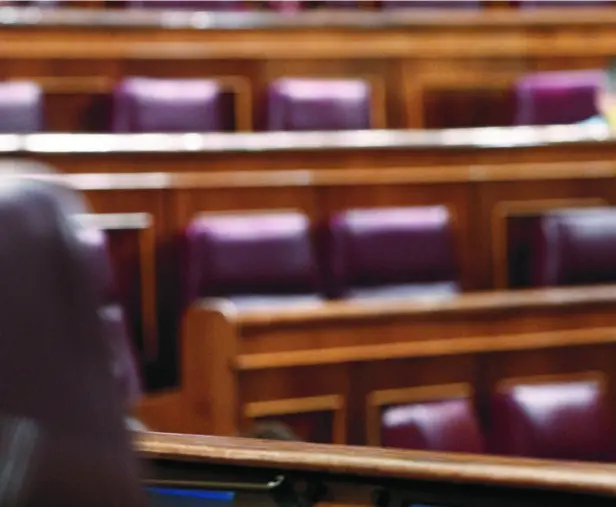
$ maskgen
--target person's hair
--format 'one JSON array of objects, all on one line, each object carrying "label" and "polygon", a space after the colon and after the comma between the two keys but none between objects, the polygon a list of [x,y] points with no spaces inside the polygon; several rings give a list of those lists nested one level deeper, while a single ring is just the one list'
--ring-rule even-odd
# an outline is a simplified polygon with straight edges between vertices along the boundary
[{"label": "person's hair", "polygon": [[605,91],[609,93],[616,93],[616,58],[612,58],[608,64],[605,70],[605,81],[604,83]]},{"label": "person's hair", "polygon": [[266,440],[287,441],[300,441],[297,435],[286,425],[280,422],[267,422],[263,423],[260,423],[253,426],[246,436],[249,438],[253,438]]}]

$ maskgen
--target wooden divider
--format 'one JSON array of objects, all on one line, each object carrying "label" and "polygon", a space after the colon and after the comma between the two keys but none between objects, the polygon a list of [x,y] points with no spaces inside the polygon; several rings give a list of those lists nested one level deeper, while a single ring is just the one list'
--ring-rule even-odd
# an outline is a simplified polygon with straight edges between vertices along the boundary
[{"label": "wooden divider", "polygon": [[[542,70],[600,68],[616,53],[615,9],[578,9],[508,10],[498,9],[473,12],[314,12],[292,17],[273,13],[247,13],[238,15],[109,11],[84,10],[80,12],[46,11],[33,16],[31,11],[8,10],[0,47],[3,59],[1,79],[29,79],[41,82],[48,93],[46,111],[47,128],[55,131],[107,129],[110,110],[106,96],[115,82],[125,76],[184,77],[225,77],[244,84],[236,103],[242,110],[240,116],[250,115],[250,103],[256,106],[252,122],[257,123],[267,83],[281,76],[345,77],[378,76],[385,88],[387,125],[391,128],[437,128],[511,124],[514,110],[511,86],[524,73]],[[283,33],[285,44],[279,44]]]}]

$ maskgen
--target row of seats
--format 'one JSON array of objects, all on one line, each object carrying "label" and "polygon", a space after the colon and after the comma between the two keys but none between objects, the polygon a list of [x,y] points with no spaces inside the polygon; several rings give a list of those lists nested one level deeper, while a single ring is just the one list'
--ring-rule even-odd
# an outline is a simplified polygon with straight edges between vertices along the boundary
[{"label": "row of seats", "polygon": [[184,273],[186,303],[205,297],[227,297],[241,305],[262,304],[274,305],[289,304],[317,298],[324,292],[330,297],[362,298],[375,296],[398,297],[425,294],[455,294],[459,289],[450,217],[446,207],[417,207],[394,209],[350,210],[333,217],[326,225],[312,229],[308,217],[298,212],[207,215],[195,219],[186,230]]},{"label": "row of seats", "polygon": [[[186,304],[201,297],[227,297],[240,304],[289,304],[318,297],[321,292],[332,298],[412,297],[426,295],[452,295],[460,291],[451,216],[445,206],[346,210],[332,217],[327,223],[313,228],[305,215],[293,212],[278,213],[218,214],[200,216],[188,226],[185,237],[184,273]],[[533,224],[532,236],[528,239],[532,252],[531,275],[535,286],[584,285],[616,281],[616,208],[588,208],[548,211]]]},{"label": "row of seats", "polygon": [[[364,8],[367,0],[271,0],[262,2],[235,0],[126,0],[122,2],[112,2],[116,4],[122,4],[127,8],[150,9],[205,11],[238,11],[252,9],[264,6],[273,10],[290,11],[300,11],[315,8],[354,9]],[[370,6],[387,10],[396,9],[481,9],[483,1],[479,0],[416,0],[378,0]],[[521,0],[513,3],[523,9],[527,9],[563,7],[571,7],[608,6],[613,4],[613,0],[583,0],[579,1],[545,0]],[[0,2],[0,5],[45,7],[70,6],[69,0],[11,0]]]},{"label": "row of seats", "polygon": [[[135,77],[122,80],[114,89],[112,96],[111,130],[118,133],[143,132],[207,132],[232,131],[239,128],[237,119],[237,94],[224,83],[210,79],[169,79]],[[282,78],[272,82],[267,90],[265,118],[260,122],[266,131],[357,130],[384,127],[375,123],[375,110],[384,109],[384,105],[375,103],[373,85],[369,81],[358,79],[332,79]],[[516,123],[520,125],[565,124],[578,122],[597,114],[596,93],[603,76],[602,71],[547,72],[525,76],[515,86],[517,100]],[[0,132],[35,132],[44,130],[43,118],[44,96],[42,89],[34,82],[0,82]]]},{"label": "row of seats", "polygon": [[[134,77],[125,79],[116,86],[112,94],[112,109],[111,130],[118,133],[151,132],[205,132],[230,131],[236,129],[234,93],[224,83],[208,79],[163,79]],[[372,110],[372,88],[369,82],[361,80],[293,79],[284,78],[272,82],[268,89],[264,129],[273,131],[352,130],[370,129],[373,125]],[[36,132],[44,129],[43,120],[44,99],[42,90],[35,82],[13,81],[0,83],[0,132]]]},{"label": "row of seats", "polygon": [[380,438],[382,446],[437,451],[475,453],[493,453],[512,456],[589,461],[616,461],[616,419],[603,383],[599,377],[572,381],[559,381],[534,384],[530,383],[506,384],[500,386],[491,398],[487,416],[488,422],[483,428],[475,409],[475,401],[469,397],[459,396],[384,407],[380,417]]}]

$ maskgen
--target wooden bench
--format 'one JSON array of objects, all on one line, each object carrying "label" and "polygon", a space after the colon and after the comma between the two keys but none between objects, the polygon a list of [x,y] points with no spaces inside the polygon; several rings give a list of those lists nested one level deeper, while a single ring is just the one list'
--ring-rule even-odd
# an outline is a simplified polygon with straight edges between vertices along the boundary
[{"label": "wooden bench", "polygon": [[356,506],[379,505],[386,506],[395,500],[404,505],[432,505],[469,507],[540,506],[570,504],[594,506],[610,505],[616,495],[616,467],[609,465],[585,464],[436,453],[388,451],[375,449],[260,441],[247,439],[173,435],[149,433],[138,436],[135,442],[136,451],[145,464],[144,485],[154,487],[196,488],[232,492],[233,504],[242,507],[258,505]]},{"label": "wooden bench", "polygon": [[[395,399],[396,403],[412,402],[417,387],[432,387],[436,392],[452,385],[461,385],[474,392],[479,410],[498,383],[511,377],[556,376],[560,378],[598,372],[604,377],[611,400],[616,401],[616,387],[613,367],[616,351],[616,286],[484,293],[418,301],[342,301],[260,311],[240,310],[228,301],[203,301],[193,306],[184,318],[181,340],[181,379],[178,391],[165,394],[158,408],[154,396],[140,413],[153,429],[203,434],[236,435],[260,420],[281,420],[292,424],[300,415],[328,428],[321,438],[342,444],[371,442],[382,406]],[[174,406],[172,420],[167,412]]]},{"label": "wooden bench", "polygon": [[360,169],[379,170],[383,168],[411,169],[432,167],[435,172],[439,167],[507,164],[541,162],[592,161],[613,160],[616,146],[612,136],[602,128],[571,126],[554,126],[534,128],[492,128],[425,131],[377,131],[322,133],[261,133],[239,134],[148,134],[144,135],[72,134],[0,135],[0,152],[8,157],[28,157],[46,162],[65,173],[162,173],[325,169]]},{"label": "wooden bench", "polygon": [[237,102],[245,113],[257,118],[265,87],[270,80],[283,76],[348,77],[372,76],[384,83],[386,125],[392,128],[437,128],[511,124],[513,113],[511,86],[524,73],[545,70],[600,68],[616,53],[616,9],[578,9],[504,10],[500,9],[463,12],[402,13],[398,12],[306,13],[300,16],[286,16],[273,13],[248,13],[234,16],[173,13],[110,11],[47,11],[34,15],[29,10],[7,9],[0,49],[4,60],[2,76],[7,79],[30,79],[41,83],[48,99],[46,126],[52,131],[107,130],[109,109],[106,98],[115,83],[125,75],[147,75],[161,77],[208,77],[239,82]]}]

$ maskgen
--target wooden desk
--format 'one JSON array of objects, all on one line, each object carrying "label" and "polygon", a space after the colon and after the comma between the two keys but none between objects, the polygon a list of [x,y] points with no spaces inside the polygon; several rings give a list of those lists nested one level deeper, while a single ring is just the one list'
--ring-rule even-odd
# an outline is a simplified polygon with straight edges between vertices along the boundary
[{"label": "wooden desk", "polygon": [[390,128],[455,127],[511,124],[513,113],[511,85],[521,74],[540,70],[600,68],[616,53],[616,11],[612,9],[579,9],[493,10],[471,12],[314,12],[291,17],[274,13],[212,14],[71,10],[37,12],[25,9],[1,9],[0,16],[3,32],[0,48],[3,57],[2,78],[32,79],[42,84],[47,96],[47,128],[54,131],[107,130],[109,108],[105,98],[119,78],[130,75],[229,78],[244,84],[238,87],[238,103],[247,117],[258,118],[266,83],[280,76],[373,77],[383,85],[385,122]]},{"label": "wooden desk", "polygon": [[[204,434],[235,435],[258,420],[305,421],[326,429],[317,437],[337,443],[365,443],[377,429],[380,410],[387,400],[405,403],[415,400],[418,386],[436,393],[461,386],[474,394],[481,415],[486,406],[486,399],[497,383],[512,377],[563,379],[599,373],[605,378],[611,400],[616,401],[616,380],[613,369],[616,351],[616,287],[603,287],[486,293],[411,302],[398,301],[342,302],[318,303],[286,309],[242,310],[227,301],[205,301],[196,305],[185,315],[181,341],[181,385],[172,402],[169,396],[158,408],[153,400],[142,414],[153,429]],[[166,412],[176,403],[172,422]]]},{"label": "wooden desk", "polygon": [[[367,448],[312,445],[302,443],[261,441],[247,439],[173,435],[150,433],[137,436],[135,447],[140,457],[147,462],[146,485],[167,480],[176,485],[180,480],[208,482],[210,489],[222,489],[236,493],[236,505],[279,505],[291,503],[312,506],[326,500],[322,505],[373,505],[379,500],[387,506],[386,498],[395,498],[403,504],[458,505],[462,507],[518,505],[534,507],[565,504],[595,505],[610,505],[616,495],[616,466],[588,464],[421,452],[395,451]],[[311,486],[296,489],[298,485]],[[262,487],[271,482],[269,489]]]},{"label": "wooden desk", "polygon": [[240,134],[144,134],[140,135],[64,134],[0,135],[0,154],[7,157],[28,157],[49,163],[63,173],[163,173],[294,170],[304,169],[368,169],[372,171],[387,168],[425,168],[433,166],[433,172],[444,166],[467,166],[527,163],[613,160],[616,156],[616,140],[605,128],[589,126],[538,127],[458,129],[431,131],[372,131],[325,133],[262,133]]}]

